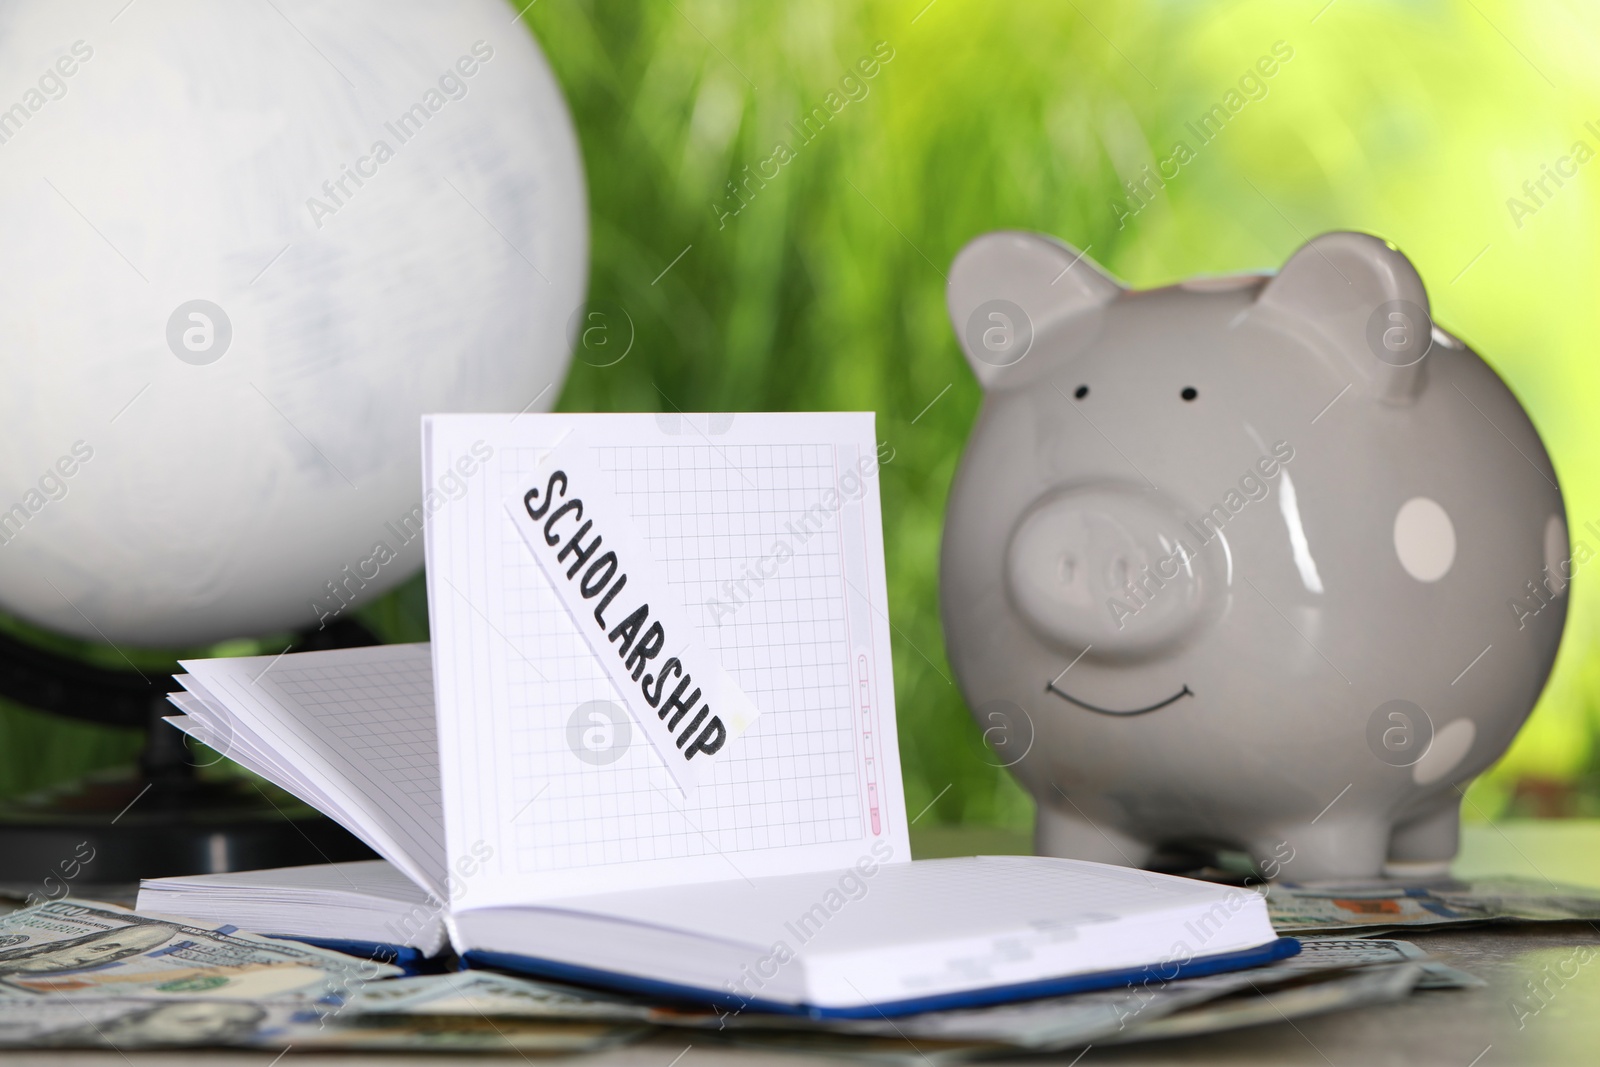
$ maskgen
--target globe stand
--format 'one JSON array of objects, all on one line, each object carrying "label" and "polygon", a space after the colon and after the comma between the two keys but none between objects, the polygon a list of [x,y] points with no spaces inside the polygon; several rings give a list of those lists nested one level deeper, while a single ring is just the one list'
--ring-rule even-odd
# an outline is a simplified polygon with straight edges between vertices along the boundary
[{"label": "globe stand", "polygon": [[[337,824],[274,788],[243,777],[202,779],[180,732],[161,720],[176,711],[165,699],[171,679],[101,668],[37,648],[0,632],[0,696],[46,712],[105,725],[145,729],[146,744],[135,766],[87,775],[62,785],[0,804],[0,884],[13,894],[51,900],[86,885],[125,885],[143,878],[374,858],[371,850]],[[355,622],[340,622],[295,643],[298,650],[375,644],[377,638]]]}]

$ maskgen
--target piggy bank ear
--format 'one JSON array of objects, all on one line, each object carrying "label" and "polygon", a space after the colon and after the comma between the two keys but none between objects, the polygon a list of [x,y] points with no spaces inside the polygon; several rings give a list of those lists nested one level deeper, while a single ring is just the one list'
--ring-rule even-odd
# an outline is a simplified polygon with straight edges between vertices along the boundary
[{"label": "piggy bank ear", "polygon": [[1389,403],[1406,404],[1414,400],[1424,386],[1424,361],[1433,343],[1428,295],[1414,267],[1402,253],[1380,238],[1353,232],[1334,232],[1315,237],[1296,252],[1258,296],[1258,306],[1280,312],[1309,324],[1349,358],[1376,398]]},{"label": "piggy bank ear", "polygon": [[1090,260],[1066,244],[1038,234],[1002,230],[975,238],[956,255],[947,284],[947,304],[953,325],[969,363],[980,383],[987,389],[1010,367],[1025,357],[1037,338],[1079,313],[1106,305],[1123,291],[1121,286]]}]

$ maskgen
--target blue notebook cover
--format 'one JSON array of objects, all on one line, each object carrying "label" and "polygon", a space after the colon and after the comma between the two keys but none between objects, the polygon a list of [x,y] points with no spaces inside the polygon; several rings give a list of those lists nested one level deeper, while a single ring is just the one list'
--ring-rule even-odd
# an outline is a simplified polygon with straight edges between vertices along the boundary
[{"label": "blue notebook cover", "polygon": [[1163,963],[851,1007],[829,1008],[740,997],[727,992],[683,985],[509,953],[470,951],[463,956],[465,966],[500,970],[678,1003],[721,1011],[757,1011],[822,1019],[879,1018],[958,1008],[971,1008],[1149,982],[1157,983],[1243,969],[1294,956],[1302,950],[1299,940],[1282,936],[1257,948],[1194,957],[1180,964]]},{"label": "blue notebook cover", "polygon": [[283,935],[264,935],[274,939],[294,941],[325,949],[400,967],[406,976],[425,974],[442,973],[450,969],[450,950],[432,957],[424,955],[421,950],[410,946],[344,939],[336,939]]}]

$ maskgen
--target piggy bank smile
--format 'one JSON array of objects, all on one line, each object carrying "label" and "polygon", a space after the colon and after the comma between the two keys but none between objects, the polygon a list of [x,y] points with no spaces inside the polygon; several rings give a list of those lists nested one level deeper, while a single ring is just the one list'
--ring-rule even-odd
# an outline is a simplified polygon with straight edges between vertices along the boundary
[{"label": "piggy bank smile", "polygon": [[1047,691],[1075,706],[1090,711],[1106,715],[1127,716],[1144,714],[1162,709],[1174,704],[1182,698],[1194,695],[1186,684],[1179,691],[1164,699],[1143,707],[1121,709],[1105,708],[1075,697],[1058,686],[1054,678],[1045,685]]},{"label": "piggy bank smile", "polygon": [[[951,663],[974,713],[1004,706],[1007,723],[1025,715],[1030,746],[1007,766],[1038,801],[1035,847],[1041,853],[1136,865],[1162,847],[1243,849],[1261,861],[1293,854],[1278,873],[1294,880],[1444,872],[1456,850],[1460,788],[1502,753],[1538,697],[1561,637],[1570,569],[1563,503],[1548,456],[1516,398],[1475,353],[1430,320],[1427,293],[1409,260],[1378,238],[1342,232],[1315,238],[1276,273],[1202,280],[1149,291],[1130,291],[1071,248],[1035,234],[995,233],[976,239],[955,260],[947,293],[953,325],[986,397],[951,490],[941,561],[941,605]],[[1540,611],[1516,608],[1537,594]]]}]

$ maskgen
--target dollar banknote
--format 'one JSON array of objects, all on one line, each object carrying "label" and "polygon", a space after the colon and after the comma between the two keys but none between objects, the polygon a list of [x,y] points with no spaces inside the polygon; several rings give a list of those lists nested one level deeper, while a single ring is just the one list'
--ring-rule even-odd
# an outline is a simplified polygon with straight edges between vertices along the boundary
[{"label": "dollar banknote", "polygon": [[[214,1045],[229,1044],[256,1031],[275,1011],[270,1007],[247,1001],[178,1000],[163,998],[36,996],[0,999],[0,1047],[85,1047],[140,1048],[166,1044]],[[281,1022],[288,1015],[280,1008],[277,1013]]]},{"label": "dollar banknote", "polygon": [[1308,886],[1272,883],[1265,894],[1273,926],[1281,933],[1341,932],[1367,928],[1395,928],[1495,921],[1600,921],[1600,890],[1513,878],[1415,884],[1376,882]]},{"label": "dollar banknote", "polygon": [[365,1015],[341,1017],[323,1025],[308,1023],[260,1034],[249,1043],[252,1047],[360,1051],[453,1052],[582,1053],[632,1041],[653,1032],[646,1025],[564,1020],[467,1018],[455,1015]]},{"label": "dollar banknote", "polygon": [[1026,1051],[1033,1054],[1062,1053],[1064,1063],[1095,1047],[1206,1034],[1399,1001],[1409,996],[1421,977],[1421,963],[1407,961],[1333,970],[1310,970],[1275,985],[1243,981],[1244,972],[1214,977],[1228,980],[1214,986],[1227,991],[1171,1010],[1146,1010],[1117,1027],[1101,1022],[1074,1030],[1064,1026],[1052,1034],[1033,1029],[1027,1042],[997,1036],[988,1040],[932,1037],[902,1026],[905,1020],[894,1020],[900,1029],[875,1034],[826,1028],[781,1033],[750,1029],[733,1029],[716,1036],[719,1042],[766,1050],[801,1051],[910,1067],[930,1067],[987,1060]]},{"label": "dollar banknote", "polygon": [[[1306,943],[1299,955],[1256,968],[1160,982],[1132,983],[1120,988],[985,1008],[931,1013],[892,1021],[882,1020],[841,1024],[836,1029],[858,1033],[897,1034],[904,1037],[979,1040],[1033,1049],[1061,1048],[1113,1039],[1126,1040],[1163,1018],[1199,1011],[1205,1005],[1246,994],[1263,995],[1276,990],[1299,989],[1325,984],[1345,989],[1354,972],[1405,968],[1407,988],[1459,988],[1482,985],[1482,980],[1432,958],[1412,944],[1403,941],[1348,939]],[[1365,983],[1350,988],[1365,991]]]},{"label": "dollar banknote", "polygon": [[1329,939],[1305,943],[1300,954],[1262,967],[1195,978],[1130,983],[1120,987],[988,1007],[929,1012],[905,1017],[856,1020],[805,1020],[769,1013],[676,1009],[493,972],[475,971],[387,980],[366,985],[350,997],[346,1010],[356,1013],[414,1015],[649,1022],[662,1026],[716,1031],[741,1030],[827,1032],[836,1034],[958,1043],[989,1043],[1020,1048],[1057,1047],[1072,1040],[1082,1043],[1120,1033],[1140,1024],[1238,993],[1271,990],[1353,970],[1405,964],[1419,967],[1418,988],[1456,988],[1482,984],[1480,980],[1434,959],[1407,941],[1366,939]]},{"label": "dollar banknote", "polygon": [[[347,1011],[377,1015],[420,1015],[502,1019],[579,1019],[654,1023],[658,1026],[713,1031],[740,1029],[779,1031],[826,1031],[849,1034],[899,1036],[910,1032],[921,1038],[959,1042],[990,1041],[1026,1046],[1046,1040],[1061,1030],[1096,1033],[1116,1029],[1143,1001],[1129,989],[1106,990],[990,1008],[942,1011],[895,1019],[843,1020],[817,1019],[762,1012],[717,1011],[669,1006],[606,996],[520,977],[480,970],[394,979],[367,985],[348,1000]],[[1163,1012],[1222,994],[1216,988],[1187,986],[1182,981],[1166,983],[1155,995]]]},{"label": "dollar banknote", "polygon": [[506,1019],[551,1019],[644,1022],[663,1011],[634,1000],[489,971],[473,970],[393,979],[366,984],[347,999],[344,1010],[352,1015],[419,1015]]},{"label": "dollar banknote", "polygon": [[149,917],[109,904],[63,898],[0,916],[0,1003],[17,998],[36,1004],[39,998],[104,999],[121,996],[193,1000],[281,1001],[339,1003],[367,982],[402,973],[396,967],[299,944],[240,932],[230,927]]},{"label": "dollar banknote", "polygon": [[[785,1034],[806,1047],[826,1047],[828,1042],[864,1041],[863,1047],[894,1048],[896,1042],[914,1042],[919,1049],[936,1048],[951,1056],[974,1054],[982,1048],[1057,1049],[1123,1037],[1152,1022],[1233,997],[1333,983],[1344,990],[1353,972],[1405,966],[1409,987],[1448,988],[1482,984],[1475,977],[1435,960],[1407,941],[1330,939],[1307,943],[1299,955],[1261,967],[1194,978],[1129,983],[1119,987],[987,1007],[945,1010],[901,1017],[854,1020],[817,1020],[767,1013],[674,1009],[503,974],[476,972],[388,980],[368,985],[350,999],[349,1010],[392,1015],[429,1014],[499,1019],[562,1018],[654,1023],[658,1026],[720,1032]],[[1331,1003],[1344,993],[1309,999],[1297,993],[1294,1002]],[[1349,985],[1353,998],[1369,985]],[[1223,1017],[1234,1018],[1237,1008],[1230,1007]]]},{"label": "dollar banknote", "polygon": [[[443,1051],[577,1051],[631,1039],[656,1026],[755,1035],[820,1048],[832,1041],[891,1052],[901,1042],[955,1061],[998,1049],[1052,1050],[1238,1025],[1263,1017],[1260,997],[1307,1012],[1369,1002],[1378,992],[1469,985],[1477,981],[1402,941],[1343,938],[1308,940],[1300,955],[1248,970],[1191,978],[1131,983],[1121,987],[991,1007],[932,1012],[892,1019],[822,1021],[750,1012],[695,1012],[482,970],[405,978],[392,966],[216,926],[140,915],[106,904],[63,899],[0,917],[0,1046],[137,1048],[221,1046],[263,1048],[435,1049]],[[1378,970],[1390,979],[1356,980]]]},{"label": "dollar banknote", "polygon": [[1487,984],[1484,980],[1434,958],[1413,944],[1402,940],[1372,938],[1360,939],[1303,939],[1301,954],[1279,962],[1272,967],[1275,972],[1287,974],[1300,970],[1318,970],[1380,966],[1392,964],[1415,963],[1422,967],[1416,989],[1452,989],[1482,987]]},{"label": "dollar banknote", "polygon": [[964,1044],[990,1042],[1026,1047],[1048,1042],[1060,1034],[1115,1032],[1140,1012],[1163,1013],[1222,995],[1236,987],[1192,980],[1152,983],[1148,991],[1134,986],[984,1008],[930,1012],[907,1017],[857,1020],[818,1019],[765,1012],[716,1011],[651,1004],[493,972],[469,971],[450,974],[393,979],[368,984],[349,998],[345,1011],[367,1015],[487,1018],[498,1020],[539,1019],[597,1020],[653,1023],[657,1026],[710,1031],[741,1030],[827,1032],[865,1036],[911,1037]]},{"label": "dollar banknote", "polygon": [[1274,990],[1251,990],[1248,995],[1220,998],[1193,1009],[1145,1021],[1118,1034],[1101,1039],[1100,1044],[1114,1044],[1194,1036],[1400,1001],[1410,995],[1422,978],[1423,966],[1418,962],[1384,964],[1337,972],[1321,980],[1301,982]]},{"label": "dollar banknote", "polygon": [[648,1028],[566,1020],[493,1019],[422,1015],[356,1015],[323,1005],[221,1000],[180,1000],[127,996],[78,998],[46,997],[0,1001],[0,1048],[100,1048],[127,1051],[143,1049],[216,1047],[305,1050],[499,1052],[582,1052],[640,1037]]}]

